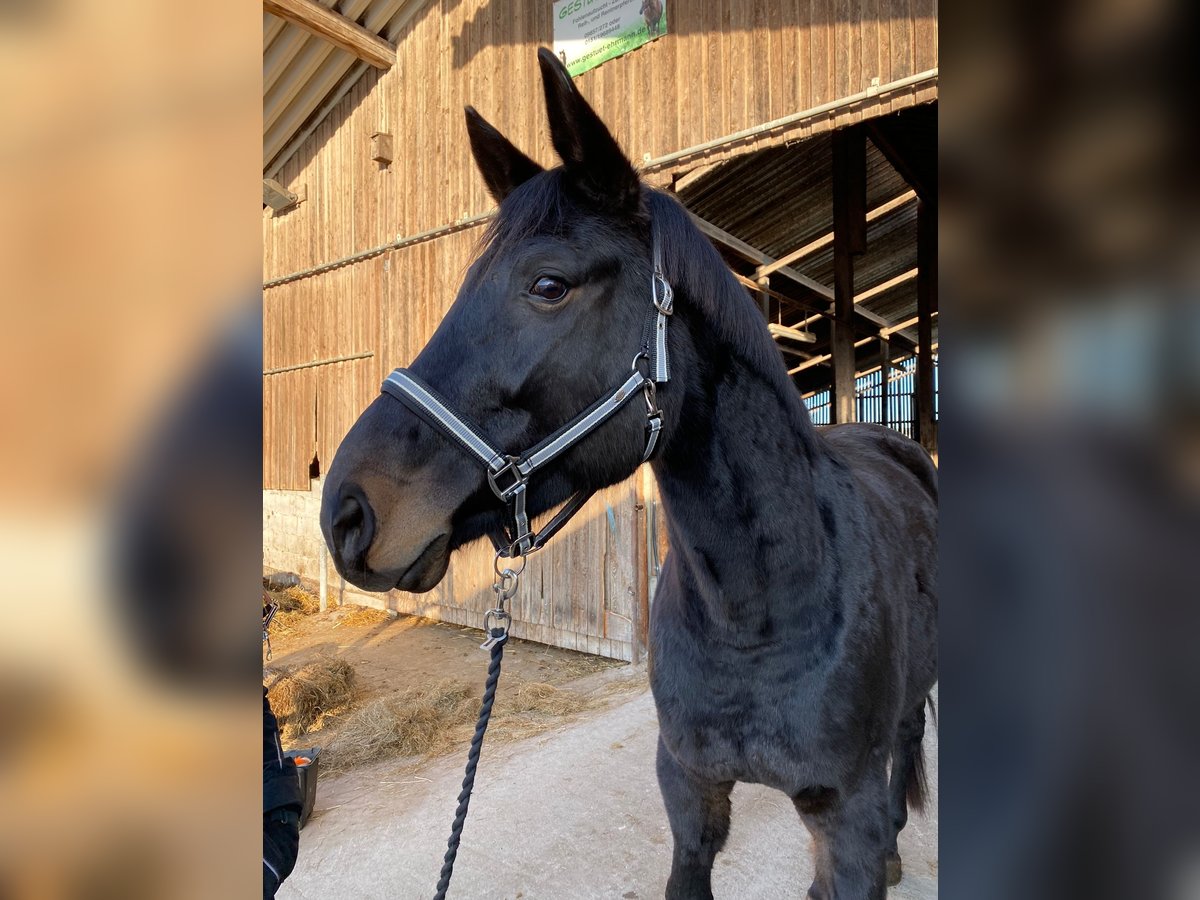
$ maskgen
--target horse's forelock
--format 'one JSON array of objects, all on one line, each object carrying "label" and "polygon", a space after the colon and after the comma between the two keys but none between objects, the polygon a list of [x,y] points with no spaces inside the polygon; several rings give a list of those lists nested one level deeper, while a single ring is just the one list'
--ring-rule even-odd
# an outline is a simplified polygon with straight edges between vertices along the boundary
[{"label": "horse's forelock", "polygon": [[523,242],[539,234],[557,234],[563,231],[568,212],[565,194],[562,183],[562,169],[553,169],[534,176],[514,190],[503,202],[497,215],[491,220],[481,238],[479,249],[479,258],[489,260],[509,252]]}]

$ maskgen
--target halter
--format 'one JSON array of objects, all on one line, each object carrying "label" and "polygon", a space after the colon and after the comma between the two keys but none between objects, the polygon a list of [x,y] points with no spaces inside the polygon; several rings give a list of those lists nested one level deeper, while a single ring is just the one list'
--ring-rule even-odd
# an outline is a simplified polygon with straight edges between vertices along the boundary
[{"label": "halter", "polygon": [[666,338],[668,321],[673,312],[673,291],[662,272],[658,241],[654,240],[654,263],[651,284],[652,305],[643,332],[641,346],[632,363],[630,376],[616,388],[522,454],[506,454],[496,448],[479,427],[453,409],[437,392],[408,369],[398,368],[383,382],[382,390],[402,402],[406,407],[460,445],[484,466],[490,488],[508,510],[502,538],[489,534],[499,557],[518,558],[540,549],[583,507],[594,491],[578,490],[535,535],[530,528],[526,502],[530,477],[603,425],[641,389],[647,406],[646,443],[642,463],[650,459],[657,448],[663,417],[656,400],[656,386],[670,380]]}]

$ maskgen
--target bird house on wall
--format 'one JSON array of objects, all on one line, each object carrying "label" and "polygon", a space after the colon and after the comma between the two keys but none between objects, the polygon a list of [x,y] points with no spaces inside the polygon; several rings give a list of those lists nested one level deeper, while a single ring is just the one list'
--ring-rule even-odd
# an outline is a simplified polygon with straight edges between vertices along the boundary
[{"label": "bird house on wall", "polygon": [[376,132],[371,135],[371,158],[383,166],[391,165],[393,159],[393,149],[392,134],[384,132]]}]

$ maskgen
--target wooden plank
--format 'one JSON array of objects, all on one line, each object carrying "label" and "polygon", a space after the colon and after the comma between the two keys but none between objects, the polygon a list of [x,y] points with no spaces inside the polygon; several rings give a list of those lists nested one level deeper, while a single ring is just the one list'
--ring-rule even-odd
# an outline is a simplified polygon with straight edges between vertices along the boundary
[{"label": "wooden plank", "polygon": [[[757,276],[767,275],[784,265],[790,265],[797,261],[829,246],[833,241],[834,235],[831,231],[780,258],[771,263],[760,266],[756,271]],[[865,220],[870,223],[882,217],[916,199],[916,191],[909,190],[893,199],[869,211]]]},{"label": "wooden plank", "polygon": [[263,0],[263,7],[265,11],[295,24],[378,68],[388,69],[396,62],[396,48],[384,39],[360,26],[352,20],[312,0]]},{"label": "wooden plank", "polygon": [[634,526],[632,533],[633,543],[629,555],[633,564],[635,604],[632,609],[632,662],[637,663],[643,660],[648,652],[649,596],[647,497],[646,481],[649,477],[649,466],[642,466],[634,476],[633,494]]},{"label": "wooden plank", "polygon": [[[720,228],[694,214],[688,213],[697,227],[711,239],[739,253],[750,261],[765,265],[774,262],[773,258]],[[787,266],[779,266],[774,270],[800,285],[829,300],[833,300],[833,290]]]},{"label": "wooden plank", "polygon": [[899,274],[855,295],[854,302],[858,304],[871,299],[899,285],[917,277],[918,269],[914,268]]}]

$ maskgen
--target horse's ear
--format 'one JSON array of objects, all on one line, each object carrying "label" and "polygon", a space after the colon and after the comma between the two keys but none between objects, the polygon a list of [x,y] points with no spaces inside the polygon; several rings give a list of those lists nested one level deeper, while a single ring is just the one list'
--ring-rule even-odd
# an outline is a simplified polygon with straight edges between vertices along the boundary
[{"label": "horse's ear", "polygon": [[543,170],[541,166],[520,151],[471,106],[466,106],[465,111],[467,130],[473,155],[491,196],[499,203],[515,188]]},{"label": "horse's ear", "polygon": [[603,122],[575,87],[567,70],[559,58],[545,48],[540,48],[538,54],[543,80],[552,141],[571,181],[588,200],[603,207],[623,211],[631,211],[637,208],[640,192],[638,175]]}]

